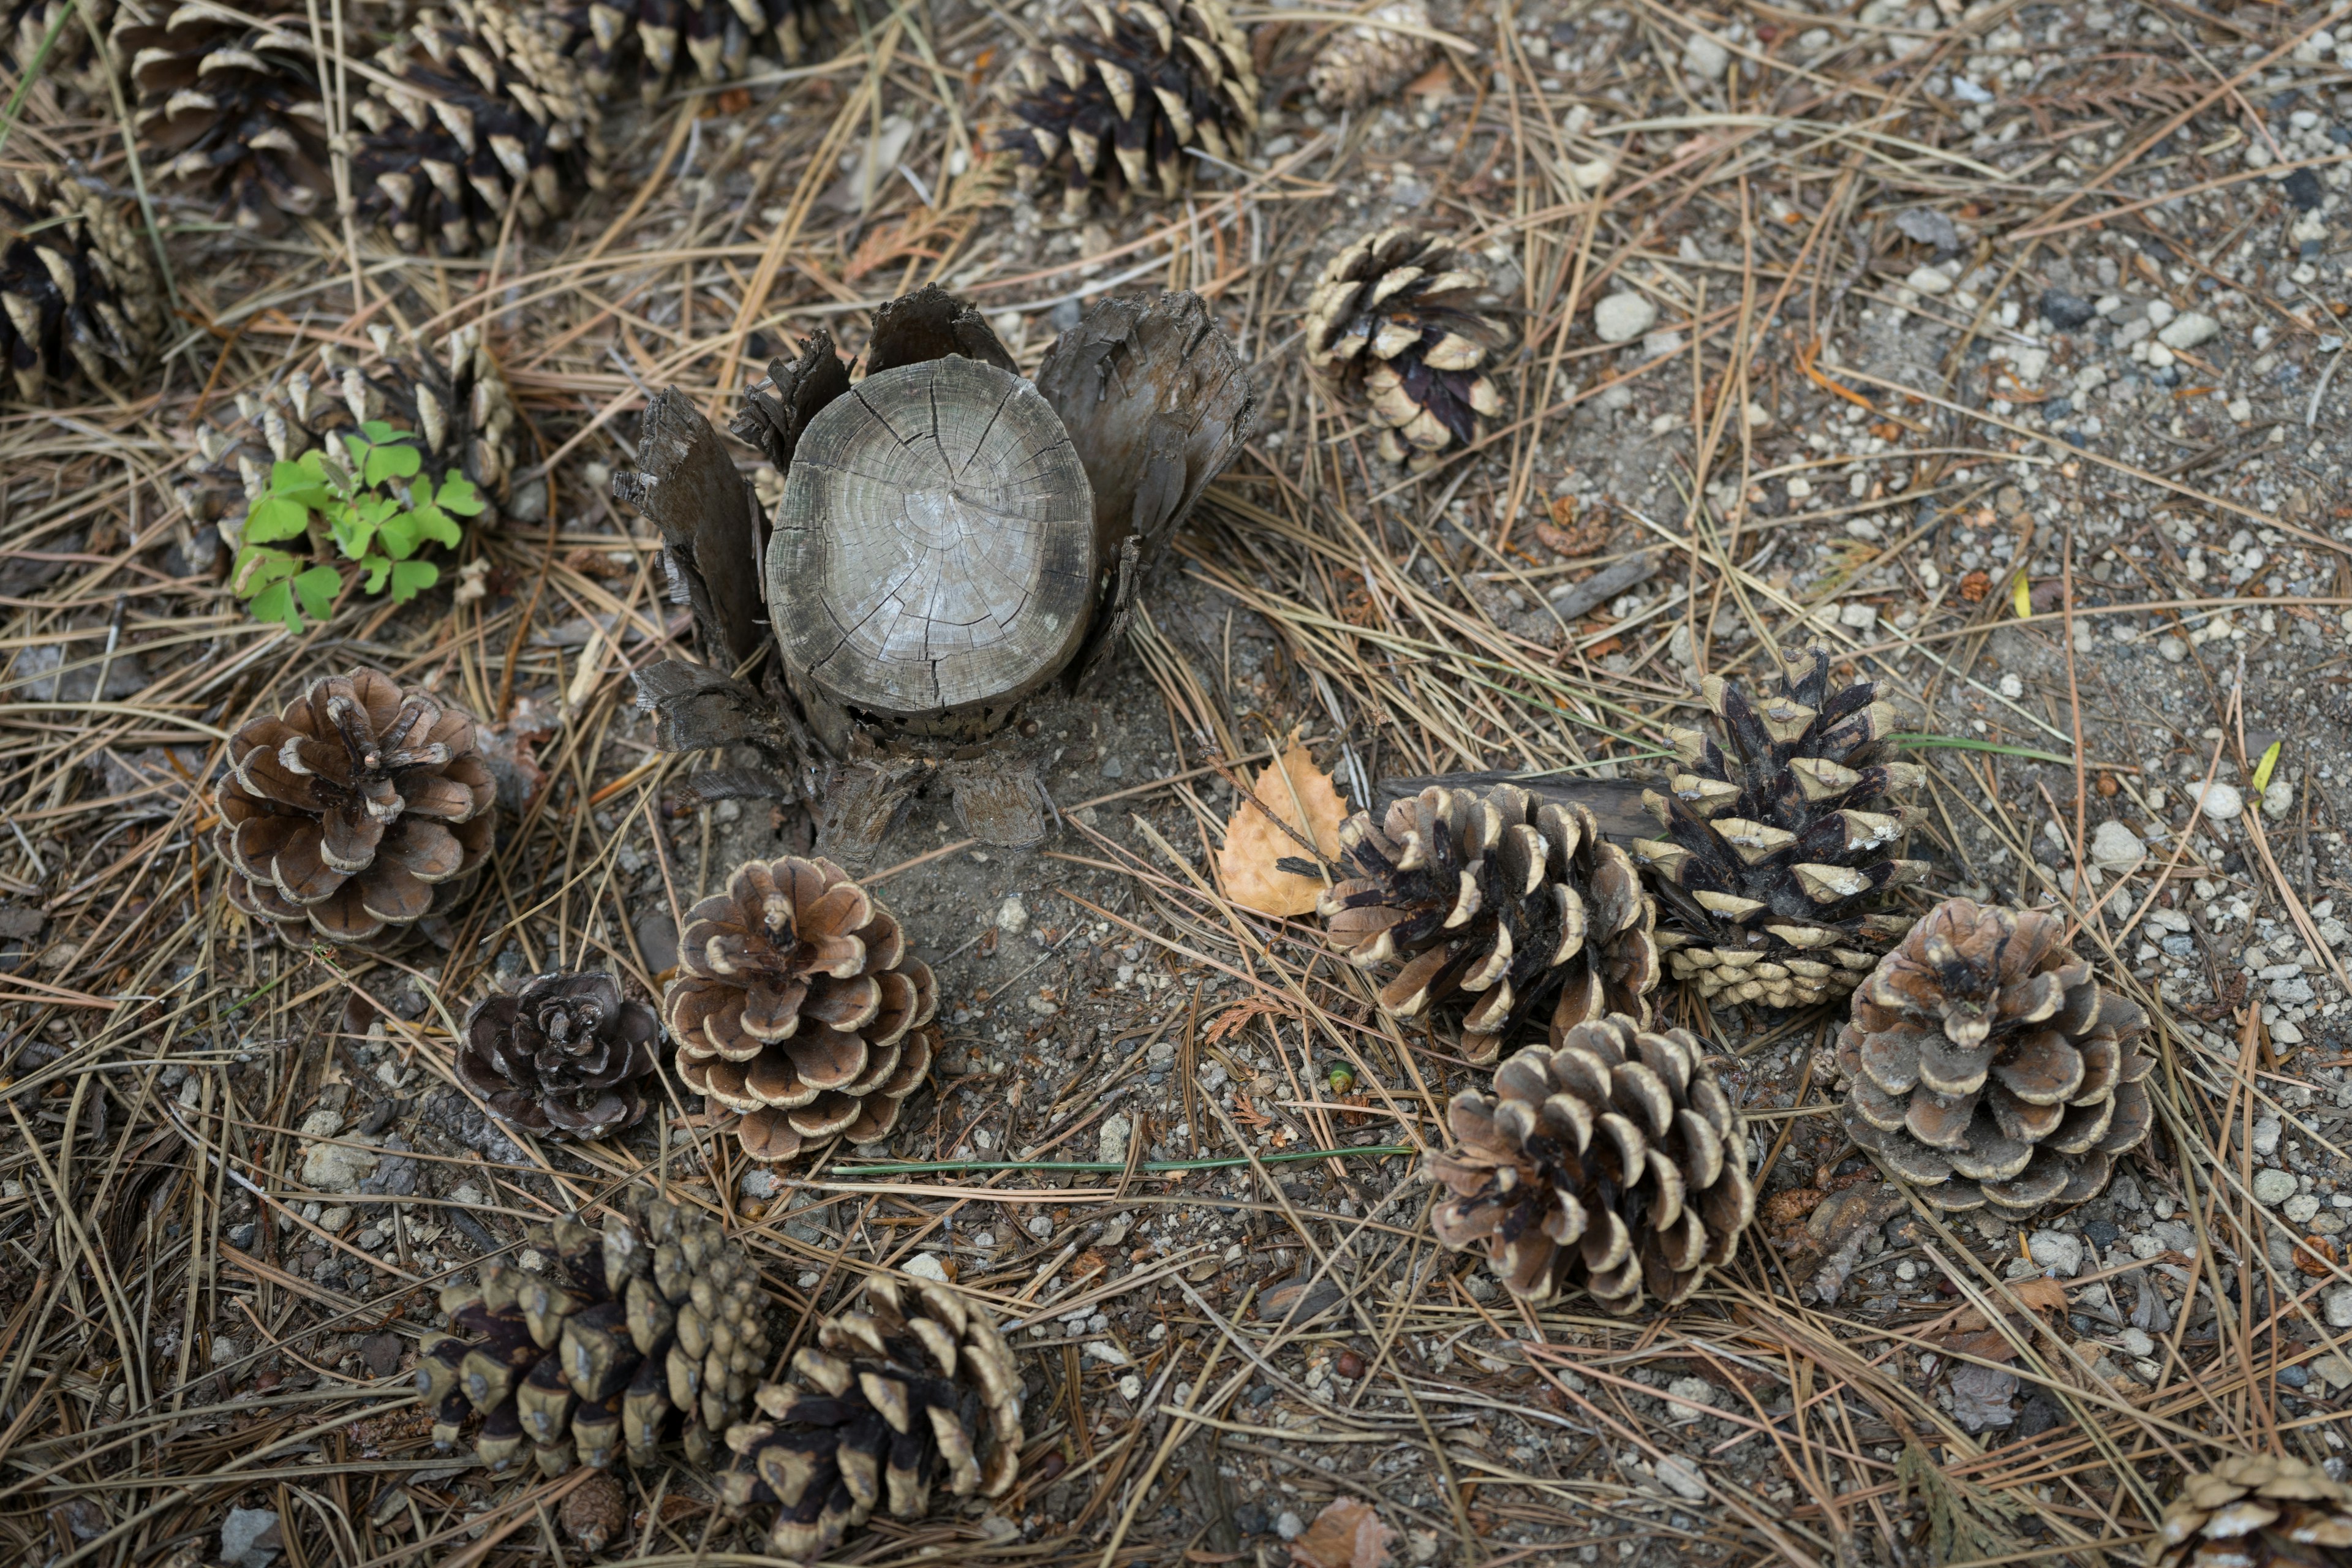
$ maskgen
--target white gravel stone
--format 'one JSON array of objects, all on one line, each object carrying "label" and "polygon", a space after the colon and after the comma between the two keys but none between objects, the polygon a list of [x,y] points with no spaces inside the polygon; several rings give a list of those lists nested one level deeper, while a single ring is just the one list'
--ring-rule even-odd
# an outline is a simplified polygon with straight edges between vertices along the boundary
[{"label": "white gravel stone", "polygon": [[2144,1358],[2153,1354],[2155,1348],[2154,1341],[2145,1331],[2137,1327],[2126,1327],[2119,1336],[2123,1346],[2128,1354],[2136,1358]]},{"label": "white gravel stone", "polygon": [[2340,1353],[2331,1353],[2316,1358],[2308,1364],[2310,1372],[2319,1376],[2332,1392],[2352,1384],[2352,1363]]},{"label": "white gravel stone", "polygon": [[1280,1538],[1286,1542],[1295,1540],[1305,1532],[1306,1524],[1296,1511],[1285,1510],[1279,1514],[1276,1521],[1276,1530]]},{"label": "white gravel stone", "polygon": [[2281,1205],[2281,1213],[2290,1222],[2298,1226],[2308,1224],[2319,1211],[2320,1200],[2315,1194],[2298,1194]]},{"label": "white gravel stone", "polygon": [[263,1568],[278,1554],[278,1537],[279,1516],[276,1510],[232,1508],[221,1529],[221,1558],[231,1568]]},{"label": "white gravel stone", "polygon": [[2336,1328],[2352,1328],[2352,1284],[2336,1284],[2323,1291],[2322,1301],[2324,1314],[2328,1326]]},{"label": "white gravel stone", "polygon": [[2262,794],[2262,808],[2264,815],[2273,820],[2284,820],[2294,808],[2294,794],[2293,783],[2284,779],[2274,779]]},{"label": "white gravel stone", "polygon": [[1107,1118],[1098,1131],[1097,1158],[1107,1163],[1122,1163],[1127,1159],[1132,1126],[1129,1117],[1122,1113]]},{"label": "white gravel stone", "polygon": [[1024,900],[1016,894],[1003,899],[995,915],[995,923],[998,929],[1008,934],[1018,934],[1028,927],[1030,915]]},{"label": "white gravel stone", "polygon": [[2188,651],[2188,644],[2180,637],[2168,634],[2159,638],[2158,645],[2158,653],[2167,663],[2179,664],[2185,660]]},{"label": "white gravel stone", "polygon": [[1655,1472],[1660,1482],[1681,1498],[1693,1502],[1703,1500],[1708,1496],[1705,1481],[1698,1466],[1685,1456],[1671,1453],[1658,1462]]},{"label": "white gravel stone", "polygon": [[2253,1153],[2260,1158],[2267,1159],[2275,1153],[2281,1140],[2283,1129],[2279,1119],[2265,1116],[2258,1119],[2252,1124],[2251,1143]]},{"label": "white gravel stone", "polygon": [[304,1152],[299,1174],[305,1185],[314,1192],[352,1193],[376,1169],[380,1158],[370,1149],[319,1142]]},{"label": "white gravel stone", "polygon": [[1923,265],[1913,271],[1906,279],[1906,286],[1920,294],[1937,295],[1950,290],[1954,287],[1952,278],[1937,268]]},{"label": "white gravel stone", "polygon": [[1600,301],[1593,310],[1593,330],[1604,342],[1624,342],[1642,336],[1654,324],[1658,314],[1657,306],[1645,296],[1628,290],[1610,295]]},{"label": "white gravel stone", "polygon": [[1707,80],[1720,80],[1726,76],[1731,58],[1725,46],[1712,38],[1695,34],[1686,40],[1683,57],[1683,65],[1686,70]]},{"label": "white gravel stone", "polygon": [[2163,325],[2158,334],[2158,342],[2173,351],[2191,350],[2212,339],[2221,330],[2221,323],[2212,316],[2194,310],[2179,314],[2168,324]]},{"label": "white gravel stone", "polygon": [[2297,1182],[2293,1173],[2274,1169],[2265,1169],[2255,1173],[2252,1181],[2252,1193],[2257,1202],[2266,1206],[2276,1207],[2296,1193]]},{"label": "white gravel stone", "polygon": [[2123,823],[2112,820],[2100,825],[2094,834],[2090,858],[2100,869],[2117,874],[2126,874],[2137,868],[2147,858],[2146,847],[2137,836]]},{"label": "white gravel stone", "polygon": [[2196,797],[2199,807],[2208,817],[2217,821],[2227,821],[2240,816],[2245,808],[2242,791],[2228,784],[2215,781],[2200,786]]},{"label": "white gravel stone", "polygon": [[1112,1366],[1129,1365],[1130,1359],[1126,1352],[1108,1340],[1089,1341],[1083,1348],[1083,1353],[1087,1356]]},{"label": "white gravel stone", "polygon": [[2084,1242],[2080,1237],[2059,1231],[2044,1229],[2034,1232],[2028,1240],[2028,1250],[2033,1263],[2042,1268],[2063,1277],[2072,1277],[2080,1271],[2084,1257]]},{"label": "white gravel stone", "polygon": [[905,1273],[943,1283],[949,1282],[944,1266],[935,1255],[920,1252],[905,1266]]},{"label": "white gravel stone", "polygon": [[1674,1380],[1668,1384],[1666,1412],[1669,1422],[1686,1423],[1699,1420],[1715,1402],[1717,1392],[1713,1385],[1701,1378],[1688,1376]]}]

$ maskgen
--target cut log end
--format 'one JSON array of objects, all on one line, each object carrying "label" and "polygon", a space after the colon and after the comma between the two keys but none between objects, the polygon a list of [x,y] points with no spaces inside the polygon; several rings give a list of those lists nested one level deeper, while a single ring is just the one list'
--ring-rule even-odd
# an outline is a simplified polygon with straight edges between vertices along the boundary
[{"label": "cut log end", "polygon": [[951,734],[989,730],[1068,663],[1091,621],[1095,584],[1094,499],[1087,477],[1055,412],[1027,382],[986,363],[953,356],[879,372],[824,408],[801,434],[765,565],[771,619],[787,664],[822,692],[853,710],[920,732]]}]

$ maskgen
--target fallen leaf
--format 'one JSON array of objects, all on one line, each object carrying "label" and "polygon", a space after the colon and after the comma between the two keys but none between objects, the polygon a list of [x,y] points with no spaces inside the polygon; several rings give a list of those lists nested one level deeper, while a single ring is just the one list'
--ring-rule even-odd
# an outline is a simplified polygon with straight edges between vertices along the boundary
[{"label": "fallen leaf", "polygon": [[1980,1328],[1974,1331],[1955,1332],[1945,1337],[1942,1343],[1945,1352],[1984,1361],[2004,1362],[2014,1358],[2017,1350],[2004,1335],[1988,1329]]},{"label": "fallen leaf", "polygon": [[[2009,1291],[2031,1312],[2064,1311],[2069,1304],[2063,1287],[2055,1280],[2043,1277],[2033,1277],[2008,1283]],[[1959,1312],[1952,1322],[1952,1332],[1963,1334],[1984,1331],[1991,1326],[1982,1310],[1969,1307]]]},{"label": "fallen leaf", "polygon": [[1381,1521],[1370,1504],[1353,1499],[1342,1499],[1329,1504],[1290,1547],[1293,1562],[1300,1568],[1387,1568],[1398,1533]]},{"label": "fallen leaf", "polygon": [[2339,1261],[2338,1247],[2332,1238],[2323,1236],[2315,1235],[2306,1237],[2295,1246],[2294,1256],[2294,1266],[2302,1273],[2312,1278],[2327,1278],[2333,1274]]},{"label": "fallen leaf", "polygon": [[1312,912],[1324,886],[1321,879],[1284,868],[1279,861],[1304,858],[1304,846],[1280,825],[1297,830],[1328,860],[1339,854],[1338,829],[1349,812],[1328,774],[1317,769],[1305,746],[1295,744],[1258,774],[1251,802],[1243,802],[1227,823],[1226,840],[1217,858],[1217,869],[1227,896],[1244,907],[1267,915],[1294,916]]}]

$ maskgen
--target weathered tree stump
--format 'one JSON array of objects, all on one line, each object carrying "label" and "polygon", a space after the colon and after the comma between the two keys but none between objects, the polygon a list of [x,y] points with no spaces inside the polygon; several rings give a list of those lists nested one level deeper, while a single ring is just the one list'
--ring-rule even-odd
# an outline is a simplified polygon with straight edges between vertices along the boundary
[{"label": "weathered tree stump", "polygon": [[766,558],[767,608],[787,667],[844,708],[921,733],[978,738],[1001,726],[1014,706],[1065,668],[1087,632],[1093,611],[1096,559],[1094,491],[1059,417],[1029,382],[977,360],[950,355],[877,372],[817,414],[799,437]]}]

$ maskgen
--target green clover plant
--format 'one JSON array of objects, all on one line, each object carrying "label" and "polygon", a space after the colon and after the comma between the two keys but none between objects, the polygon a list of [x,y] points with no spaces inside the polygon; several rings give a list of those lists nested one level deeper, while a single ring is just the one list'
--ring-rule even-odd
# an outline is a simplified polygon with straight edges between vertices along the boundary
[{"label": "green clover plant", "polygon": [[[264,621],[281,621],[296,633],[304,627],[303,615],[325,620],[344,581],[338,566],[318,560],[331,542],[340,558],[358,563],[362,591],[373,595],[388,589],[394,603],[404,603],[438,580],[438,567],[415,556],[427,542],[455,549],[463,539],[460,519],[477,516],[487,509],[475,486],[456,470],[445,473],[437,483],[411,484],[424,466],[413,435],[373,420],[341,437],[349,460],[316,447],[294,461],[274,463],[267,492],[250,505],[231,576],[232,590]],[[309,548],[276,548],[292,541],[304,541]]]}]

